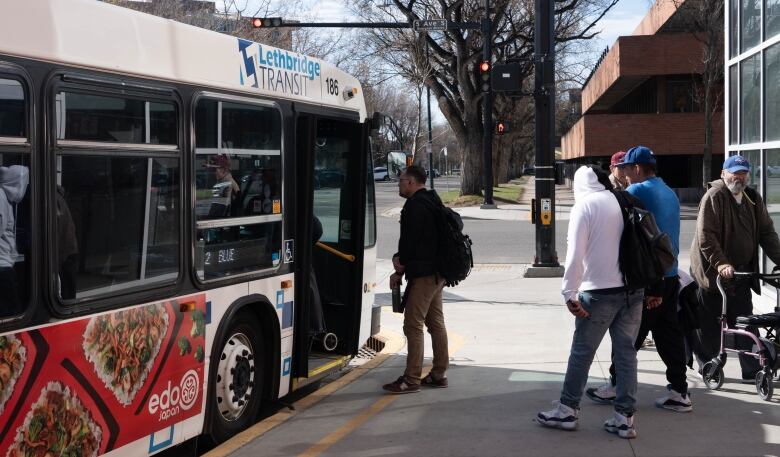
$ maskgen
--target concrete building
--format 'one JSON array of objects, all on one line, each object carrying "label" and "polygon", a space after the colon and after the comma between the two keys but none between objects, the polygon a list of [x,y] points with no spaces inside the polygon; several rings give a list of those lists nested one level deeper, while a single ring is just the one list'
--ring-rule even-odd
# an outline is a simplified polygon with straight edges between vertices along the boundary
[{"label": "concrete building", "polygon": [[[606,168],[613,153],[640,144],[651,148],[657,156],[660,174],[669,185],[677,191],[682,201],[696,201],[701,194],[702,172],[702,157],[704,145],[704,115],[695,95],[701,86],[699,82],[702,69],[702,44],[690,31],[691,25],[685,5],[678,0],[658,0],[631,35],[619,37],[604,55],[582,89],[582,118],[561,138],[563,157],[570,171],[585,163],[601,163]],[[724,152],[722,108],[715,115],[713,121],[713,176],[718,175]]]}]

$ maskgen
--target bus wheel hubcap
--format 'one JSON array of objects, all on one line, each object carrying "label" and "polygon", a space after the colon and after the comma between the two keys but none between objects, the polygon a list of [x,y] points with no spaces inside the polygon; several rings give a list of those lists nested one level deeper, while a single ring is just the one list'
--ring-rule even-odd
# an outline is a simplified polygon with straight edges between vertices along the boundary
[{"label": "bus wheel hubcap", "polygon": [[239,418],[250,401],[253,390],[255,378],[255,362],[251,344],[246,335],[238,333],[232,336],[224,346],[219,361],[217,381],[217,407],[225,419],[231,421]]}]

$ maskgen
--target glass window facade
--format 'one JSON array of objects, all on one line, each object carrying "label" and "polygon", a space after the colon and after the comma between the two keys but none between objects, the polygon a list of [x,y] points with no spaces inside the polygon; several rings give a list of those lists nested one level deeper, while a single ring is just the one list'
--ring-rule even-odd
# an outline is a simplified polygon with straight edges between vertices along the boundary
[{"label": "glass window facade", "polygon": [[765,39],[769,39],[780,33],[780,0],[765,0],[764,9],[764,17]]},{"label": "glass window facade", "polygon": [[780,44],[775,44],[765,50],[764,57],[765,79],[764,92],[765,122],[764,135],[766,141],[773,141],[780,140]]},{"label": "glass window facade", "polygon": [[728,78],[729,84],[729,99],[730,107],[729,130],[729,144],[738,144],[739,140],[739,119],[738,115],[739,99],[738,85],[739,69],[739,65],[734,65],[729,68],[729,74]]},{"label": "glass window facade", "polygon": [[[728,53],[725,90],[728,95],[728,128],[727,155],[741,154],[751,161],[750,186],[762,194],[775,227],[780,227],[780,35],[780,0],[729,0],[726,10],[726,38]],[[764,271],[770,271],[776,265],[764,255],[762,262]],[[772,295],[776,291],[772,288],[766,288]]]},{"label": "glass window facade", "polygon": [[761,0],[741,0],[740,17],[741,44],[740,49],[742,53],[754,47],[760,43],[761,39],[760,22],[761,24]]},{"label": "glass window facade", "polygon": [[740,144],[754,143],[760,141],[760,85],[761,79],[760,54],[755,54],[741,62],[740,67]]}]

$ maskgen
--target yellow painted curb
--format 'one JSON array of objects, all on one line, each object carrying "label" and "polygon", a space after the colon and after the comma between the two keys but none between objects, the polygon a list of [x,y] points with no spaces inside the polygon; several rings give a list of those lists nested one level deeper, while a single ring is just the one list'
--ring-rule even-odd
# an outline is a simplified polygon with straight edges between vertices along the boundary
[{"label": "yellow painted curb", "polygon": [[369,371],[375,368],[404,347],[405,341],[403,335],[387,330],[381,330],[379,335],[387,339],[385,346],[381,352],[371,360],[353,370],[329,384],[299,400],[293,404],[294,410],[287,409],[277,413],[266,419],[239,433],[204,455],[203,457],[224,457],[233,452],[291,418],[307,410],[320,401],[358,379]]}]

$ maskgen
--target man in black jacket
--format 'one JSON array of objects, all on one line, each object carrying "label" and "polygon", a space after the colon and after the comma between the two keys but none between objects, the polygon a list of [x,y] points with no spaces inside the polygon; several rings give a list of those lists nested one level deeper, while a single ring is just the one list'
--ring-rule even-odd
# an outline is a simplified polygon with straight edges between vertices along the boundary
[{"label": "man in black jacket", "polygon": [[[401,233],[398,252],[393,257],[395,272],[390,278],[391,289],[401,285],[402,277],[406,276],[407,284],[403,331],[407,339],[408,352],[406,372],[395,381],[382,387],[387,391],[395,394],[419,392],[420,385],[434,387],[447,387],[448,383],[445,373],[448,367],[448,344],[442,305],[443,278],[438,274],[436,267],[438,236],[435,209],[442,204],[436,193],[425,189],[426,173],[420,166],[409,166],[399,177],[399,195],[407,199],[401,213]],[[424,354],[424,324],[432,336],[433,356],[433,368],[427,376],[421,379]]]}]

